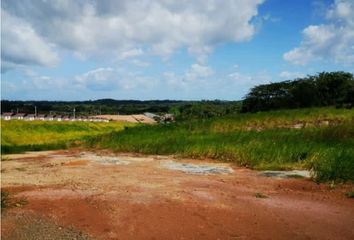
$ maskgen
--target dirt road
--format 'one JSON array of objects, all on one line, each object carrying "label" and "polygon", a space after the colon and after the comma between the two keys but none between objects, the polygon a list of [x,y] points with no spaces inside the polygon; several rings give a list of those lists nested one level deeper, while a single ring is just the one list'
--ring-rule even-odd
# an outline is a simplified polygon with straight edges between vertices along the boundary
[{"label": "dirt road", "polygon": [[5,210],[2,214],[2,227],[1,231],[3,239],[230,239],[354,239],[354,200],[345,197],[344,193],[354,186],[348,185],[330,189],[328,185],[318,185],[307,179],[293,179],[261,176],[259,172],[238,168],[232,165],[203,160],[174,159],[173,157],[153,156],[142,156],[127,154],[114,155],[108,152],[86,152],[78,150],[31,153],[6,156],[2,164],[2,189],[10,192],[10,198],[21,203]]}]

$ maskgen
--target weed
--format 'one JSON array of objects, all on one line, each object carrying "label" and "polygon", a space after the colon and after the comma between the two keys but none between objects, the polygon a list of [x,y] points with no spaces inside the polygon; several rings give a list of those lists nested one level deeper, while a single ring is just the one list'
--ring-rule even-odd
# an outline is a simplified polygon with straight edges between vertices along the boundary
[{"label": "weed", "polygon": [[346,196],[349,198],[354,198],[354,191],[350,191],[346,193]]},{"label": "weed", "polygon": [[262,193],[258,192],[256,194],[255,192],[255,197],[258,198],[268,198],[268,196]]},{"label": "weed", "polygon": [[11,198],[9,192],[2,190],[1,191],[1,209],[4,210],[8,208],[15,207],[21,207],[29,203],[28,202],[26,199],[22,198],[18,200],[16,199]]},{"label": "weed", "polygon": [[304,176],[296,174],[291,174],[286,176],[289,178],[302,179],[304,178]]},{"label": "weed", "polygon": [[1,209],[7,209],[5,208],[9,207],[9,193],[5,191],[1,190]]},{"label": "weed", "polygon": [[15,169],[15,170],[20,171],[26,171],[26,168],[22,167],[18,167],[16,168]]}]

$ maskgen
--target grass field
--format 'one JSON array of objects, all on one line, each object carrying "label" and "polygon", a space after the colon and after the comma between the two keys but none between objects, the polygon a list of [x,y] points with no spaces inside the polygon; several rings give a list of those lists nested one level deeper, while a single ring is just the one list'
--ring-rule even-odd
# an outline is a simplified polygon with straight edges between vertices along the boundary
[{"label": "grass field", "polygon": [[312,170],[316,179],[320,181],[335,180],[354,180],[354,110],[327,108],[315,108],[313,109],[289,110],[244,114],[236,114],[232,116],[203,120],[184,121],[171,124],[149,126],[118,122],[102,123],[78,122],[2,121],[1,147],[2,153],[12,153],[31,150],[42,150],[66,148],[74,145],[85,146],[89,148],[103,148],[121,152],[135,152],[149,154],[175,154],[183,157],[200,158],[210,158],[234,163],[255,169],[283,170],[287,169],[302,168]]},{"label": "grass field", "polygon": [[120,131],[129,126],[135,126],[132,123],[118,122],[100,123],[86,122],[66,122],[32,121],[20,121],[13,120],[9,121],[1,121],[1,147],[2,153],[14,153],[26,151],[33,151],[66,148],[74,144],[80,144],[81,141],[87,138],[115,131]]},{"label": "grass field", "polygon": [[[208,158],[231,162],[255,169],[267,169],[278,170],[298,168],[311,169],[318,181],[337,180],[354,180],[354,110],[323,108],[267,112],[252,114],[242,114],[224,118],[219,118],[202,121],[190,121],[167,125],[133,127],[121,132],[114,132],[98,137],[92,141],[88,141],[88,147],[106,148],[122,152],[136,152],[150,154],[176,154],[183,157],[202,158]],[[301,129],[294,129],[294,127],[301,122]]]}]

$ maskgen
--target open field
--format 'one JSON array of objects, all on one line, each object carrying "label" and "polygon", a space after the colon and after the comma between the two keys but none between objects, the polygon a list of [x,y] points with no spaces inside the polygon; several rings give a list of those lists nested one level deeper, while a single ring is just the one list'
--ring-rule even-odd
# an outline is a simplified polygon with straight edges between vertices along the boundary
[{"label": "open field", "polygon": [[89,147],[96,147],[106,149],[111,149],[118,152],[135,152],[149,154],[176,154],[183,157],[199,158],[210,158],[233,163],[255,169],[263,169],[281,170],[299,168],[312,169],[314,177],[319,181],[336,180],[354,180],[354,111],[344,109],[316,108],[309,109],[267,112],[252,114],[238,114],[232,117],[216,118],[208,120],[188,121],[169,125],[147,126],[131,128],[121,132],[113,132],[87,141]]},{"label": "open field", "polygon": [[79,144],[84,138],[91,137],[114,131],[120,131],[124,129],[124,127],[134,126],[136,124],[125,122],[93,123],[91,122],[58,122],[28,121],[12,120],[10,121],[1,121],[1,147],[2,153],[11,153],[35,150],[44,150],[65,148],[74,143]]},{"label": "open field", "polygon": [[2,190],[10,193],[8,202],[13,204],[6,208],[2,216],[2,239],[30,240],[35,239],[125,239],[287,239],[354,239],[353,200],[345,196],[346,192],[352,190],[350,185],[339,185],[335,187],[322,184],[317,184],[307,179],[267,177],[261,172],[240,168],[233,164],[191,159],[179,159],[169,156],[145,156],[134,154],[117,154],[107,151],[90,152],[74,149],[63,151],[53,151],[8,155],[2,166]]},{"label": "open field", "polygon": [[153,124],[157,122],[154,120],[142,114],[136,114],[134,115],[97,115],[93,117],[95,117],[103,119],[118,121],[129,122],[134,123],[138,123]]}]

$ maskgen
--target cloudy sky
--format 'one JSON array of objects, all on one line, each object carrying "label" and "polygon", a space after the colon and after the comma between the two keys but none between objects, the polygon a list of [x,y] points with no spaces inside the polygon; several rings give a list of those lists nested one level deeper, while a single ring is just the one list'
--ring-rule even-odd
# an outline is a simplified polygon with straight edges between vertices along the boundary
[{"label": "cloudy sky", "polygon": [[336,71],[340,70],[354,72],[354,0],[299,0],[293,1],[273,0],[83,0],[1,0],[1,98],[15,100],[82,100],[106,98],[123,99],[214,99],[237,100],[242,98],[253,85],[290,79],[324,71]]}]

